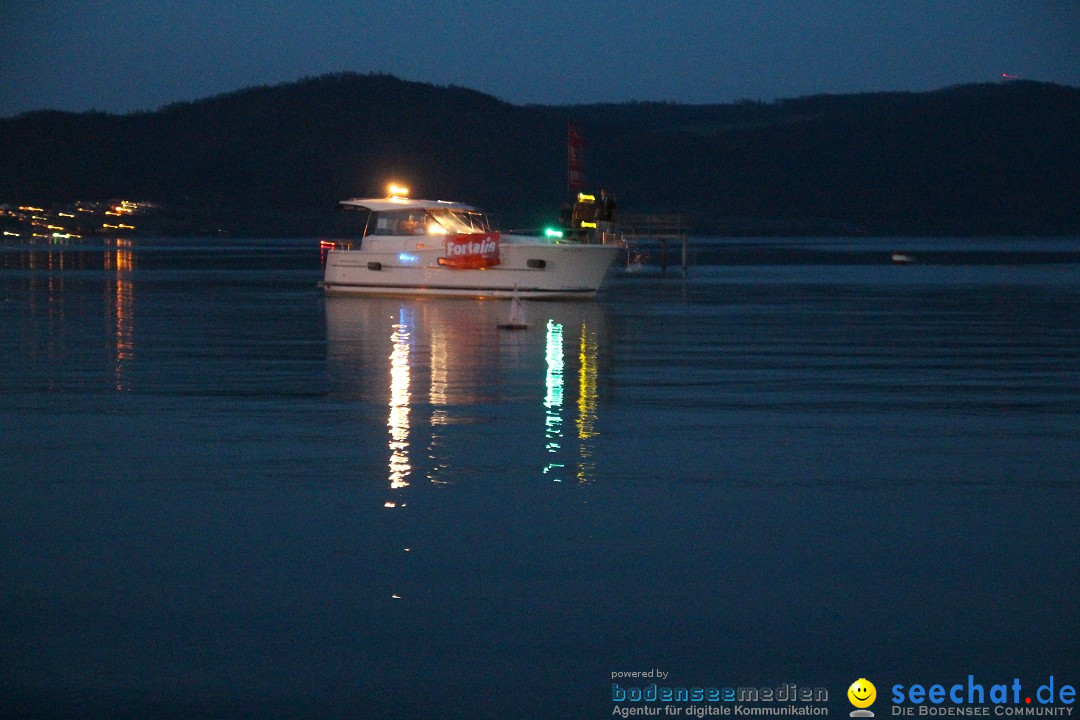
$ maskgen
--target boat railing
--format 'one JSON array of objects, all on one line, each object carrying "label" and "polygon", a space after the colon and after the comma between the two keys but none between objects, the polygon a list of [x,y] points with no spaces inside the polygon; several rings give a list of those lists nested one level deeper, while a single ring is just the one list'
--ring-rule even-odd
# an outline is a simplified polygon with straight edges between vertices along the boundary
[{"label": "boat railing", "polygon": [[636,263],[643,264],[649,254],[648,247],[659,243],[659,262],[662,272],[666,273],[668,262],[668,241],[677,242],[681,245],[681,265],[684,277],[688,267],[688,246],[689,224],[687,215],[676,213],[620,213],[617,218],[622,229],[624,246],[627,251],[627,266]]}]

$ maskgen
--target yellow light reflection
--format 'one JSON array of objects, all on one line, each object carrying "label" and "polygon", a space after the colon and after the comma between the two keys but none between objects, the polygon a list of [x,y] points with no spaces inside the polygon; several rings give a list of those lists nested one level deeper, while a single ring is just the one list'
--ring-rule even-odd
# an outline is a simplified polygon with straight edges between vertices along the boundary
[{"label": "yellow light reflection", "polygon": [[579,482],[589,482],[596,466],[592,458],[592,447],[588,440],[599,435],[596,429],[597,411],[597,368],[598,344],[595,338],[589,332],[584,322],[581,327],[581,334],[579,346],[578,400],[577,404],[578,410],[577,426],[579,443],[579,454],[577,478]]},{"label": "yellow light reflection", "polygon": [[401,322],[394,324],[391,340],[393,350],[390,356],[391,365],[390,394],[388,425],[390,437],[389,481],[391,489],[400,489],[409,485],[408,478],[411,473],[411,467],[409,458],[410,362],[409,326],[405,321],[404,307],[401,314]]},{"label": "yellow light reflection", "polygon": [[114,253],[106,253],[106,267],[112,266],[115,270],[115,279],[112,290],[111,309],[114,322],[114,345],[115,351],[114,386],[117,391],[126,391],[130,389],[127,377],[130,364],[134,358],[134,284],[129,276],[135,267],[135,255],[131,249],[132,241],[117,239]]},{"label": "yellow light reflection", "polygon": [[597,344],[595,339],[589,336],[587,325],[582,325],[579,347],[579,389],[578,406],[579,416],[577,422],[579,439],[593,438],[597,434],[595,430],[597,391],[597,372],[595,362],[597,354]]},{"label": "yellow light reflection", "polygon": [[561,412],[563,403],[564,382],[563,373],[564,366],[563,351],[563,326],[549,319],[547,323],[546,350],[547,370],[545,380],[546,393],[544,402],[545,412],[545,428],[546,450],[552,456],[542,472],[546,475],[551,475],[554,481],[561,482],[560,472],[566,465],[556,461],[563,433]]}]

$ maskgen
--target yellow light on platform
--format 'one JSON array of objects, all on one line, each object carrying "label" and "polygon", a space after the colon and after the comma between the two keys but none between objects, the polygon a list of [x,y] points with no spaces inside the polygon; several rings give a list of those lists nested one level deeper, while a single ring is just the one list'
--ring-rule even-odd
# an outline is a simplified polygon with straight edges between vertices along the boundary
[{"label": "yellow light on platform", "polygon": [[403,198],[408,197],[409,193],[408,187],[395,183],[390,183],[387,188],[388,196],[391,197],[399,197]]},{"label": "yellow light on platform", "polygon": [[590,203],[595,202],[595,196],[590,194],[580,193],[579,192],[578,196],[578,202],[588,202]]},{"label": "yellow light on platform", "polygon": [[584,228],[596,228],[597,226],[598,225],[594,222],[584,221],[581,222],[581,227]]}]

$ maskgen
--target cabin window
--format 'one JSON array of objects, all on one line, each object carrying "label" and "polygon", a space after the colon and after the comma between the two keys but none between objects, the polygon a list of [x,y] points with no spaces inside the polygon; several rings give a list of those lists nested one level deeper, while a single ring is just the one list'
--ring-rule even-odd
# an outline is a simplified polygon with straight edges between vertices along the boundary
[{"label": "cabin window", "polygon": [[485,215],[480,213],[461,210],[441,209],[436,209],[429,212],[429,219],[428,234],[466,234],[485,233],[490,231],[490,225]]},{"label": "cabin window", "polygon": [[367,229],[367,235],[394,236],[469,234],[490,232],[491,226],[484,214],[468,211],[437,208],[427,211],[420,209],[381,211],[373,213]]},{"label": "cabin window", "polygon": [[373,220],[369,225],[368,235],[382,235],[401,236],[426,234],[426,213],[422,210],[411,210],[387,211],[373,213]]}]

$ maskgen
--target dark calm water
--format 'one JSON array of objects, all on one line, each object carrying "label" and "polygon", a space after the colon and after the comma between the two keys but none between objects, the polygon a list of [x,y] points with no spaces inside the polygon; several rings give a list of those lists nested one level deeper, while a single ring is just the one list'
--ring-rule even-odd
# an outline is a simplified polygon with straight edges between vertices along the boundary
[{"label": "dark calm water", "polygon": [[[612,672],[663,669],[671,686],[826,686],[831,717],[847,717],[847,685],[864,676],[878,686],[878,717],[893,683],[1011,682],[1080,681],[1080,240],[719,240],[696,243],[690,276],[616,275],[596,303],[527,303],[528,331],[500,331],[509,304],[499,301],[323,298],[316,241],[134,240],[0,245],[0,717],[50,718],[604,718],[612,716]],[[917,262],[892,264],[895,250]]]}]

